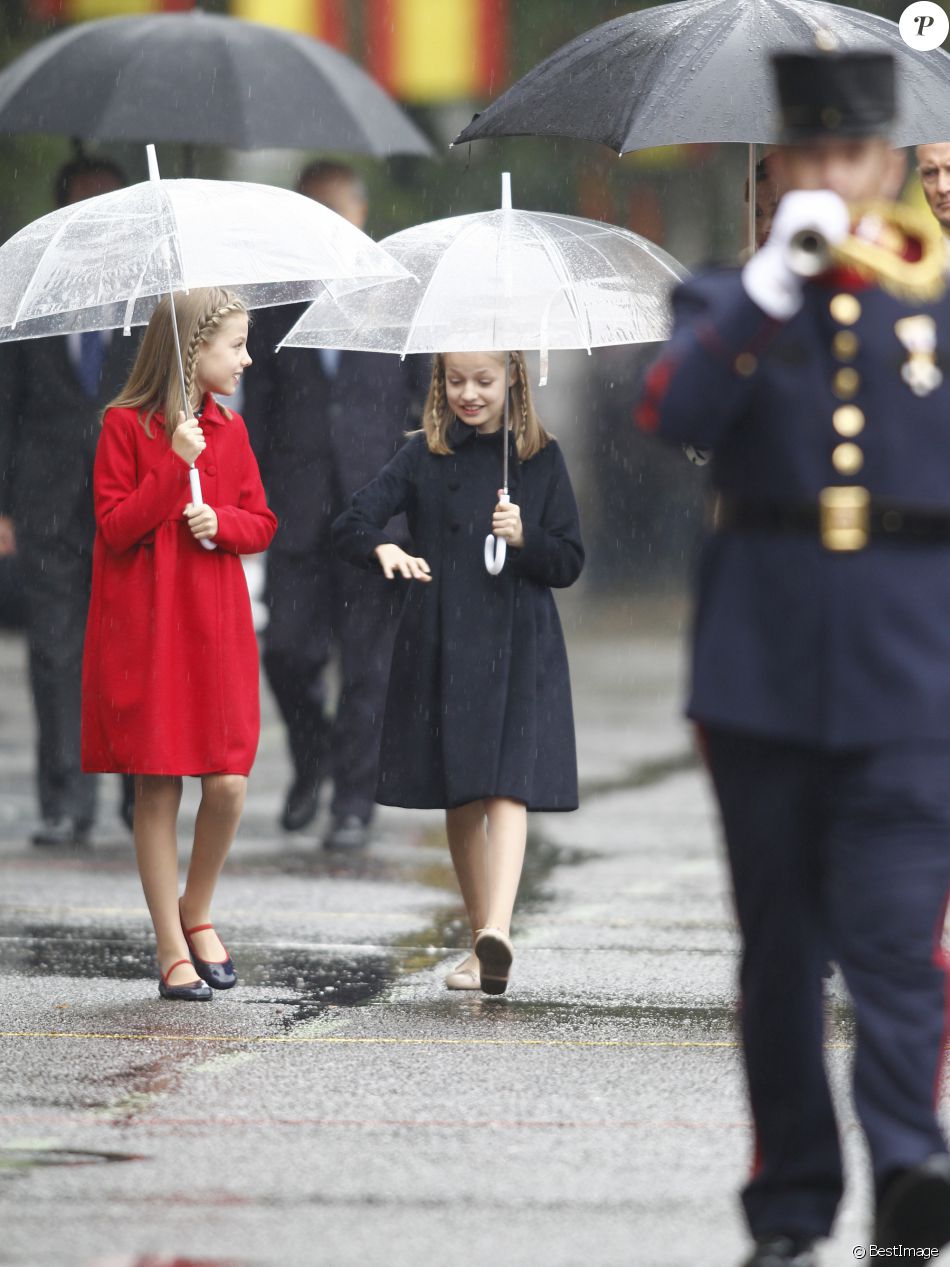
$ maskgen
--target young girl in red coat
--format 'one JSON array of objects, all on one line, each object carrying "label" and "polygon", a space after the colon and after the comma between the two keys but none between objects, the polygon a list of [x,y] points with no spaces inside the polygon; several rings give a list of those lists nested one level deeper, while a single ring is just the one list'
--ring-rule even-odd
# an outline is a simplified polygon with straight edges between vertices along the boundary
[{"label": "young girl in red coat", "polygon": [[[266,550],[276,529],[242,419],[218,404],[210,393],[232,395],[251,360],[247,353],[248,313],[242,302],[227,291],[211,288],[176,296],[177,321],[188,399],[182,402],[168,300],[155,308],[126,388],[105,412],[94,470],[95,538],[92,591],[84,652],[82,769],[135,775],[134,835],[139,872],[156,933],[161,997],[201,1001],[236,982],[233,964],[209,920],[213,891],[237,828],[259,736],[258,652],[240,554]],[[177,819],[185,775],[201,777],[202,791],[186,885],[179,900]],[[189,468],[198,458],[204,506],[193,505],[189,488]]]}]

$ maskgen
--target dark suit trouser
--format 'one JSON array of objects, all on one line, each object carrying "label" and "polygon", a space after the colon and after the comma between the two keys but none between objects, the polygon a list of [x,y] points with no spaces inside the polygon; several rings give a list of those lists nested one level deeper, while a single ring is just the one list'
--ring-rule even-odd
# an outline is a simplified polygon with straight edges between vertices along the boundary
[{"label": "dark suit trouser", "polygon": [[905,744],[844,754],[707,728],[707,752],[722,816],[743,945],[741,969],[741,1028],[756,1137],[756,1162],[742,1201],[754,1235],[774,1232],[818,1236],[829,1233],[842,1190],[841,1154],[823,1058],[823,964],[828,955],[839,964],[853,1002],[856,1026],[853,1084],[855,1106],[868,1143],[877,1185],[893,1171],[947,1149],[934,1109],[947,1038],[948,973],[939,947],[950,886],[950,743]]},{"label": "dark suit trouser", "polygon": [[[337,817],[354,814],[367,822],[373,812],[382,721],[394,637],[402,587],[374,572],[362,572],[332,558],[328,550],[293,555],[272,547],[267,557],[267,599],[270,612],[263,659],[266,675],[286,726],[296,778],[307,780],[319,773],[334,780],[332,812]],[[327,699],[326,670],[334,644],[340,651],[340,693],[334,717],[330,716]]]},{"label": "dark suit trouser", "polygon": [[82,824],[92,824],[95,817],[97,776],[82,773],[80,756],[82,663],[85,629],[91,586],[92,555],[89,546],[61,537],[52,540],[21,535],[17,538],[26,598],[30,678],[37,726],[38,800],[43,818],[72,817]]}]

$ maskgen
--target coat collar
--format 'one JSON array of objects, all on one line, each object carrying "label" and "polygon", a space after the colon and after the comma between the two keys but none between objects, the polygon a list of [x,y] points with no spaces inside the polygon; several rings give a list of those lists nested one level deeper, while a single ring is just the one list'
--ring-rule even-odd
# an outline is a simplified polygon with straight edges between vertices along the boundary
[{"label": "coat collar", "polygon": [[[202,424],[209,423],[217,425],[226,425],[228,420],[219,404],[210,393],[205,393],[200,410],[200,420]],[[165,414],[160,410],[153,415],[156,422],[164,426]]]},{"label": "coat collar", "polygon": [[206,393],[202,402],[201,423],[212,423],[220,425],[225,425],[228,420],[223,411],[221,406],[210,393]]},{"label": "coat collar", "polygon": [[[476,441],[481,445],[492,445],[498,448],[500,452],[503,429],[485,436],[480,435],[475,428],[464,423],[454,416],[447,430],[447,439],[452,449],[457,452],[463,445]],[[509,431],[509,456],[516,453],[515,439],[513,431]]]}]

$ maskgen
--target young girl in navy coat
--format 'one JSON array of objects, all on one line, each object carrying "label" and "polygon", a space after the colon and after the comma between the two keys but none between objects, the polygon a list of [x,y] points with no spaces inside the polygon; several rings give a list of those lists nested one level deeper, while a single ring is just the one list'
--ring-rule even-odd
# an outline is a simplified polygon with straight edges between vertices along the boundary
[{"label": "young girl in navy coat", "polygon": [[[584,557],[575,500],[560,447],[541,427],[532,405],[523,353],[510,353],[510,376],[506,384],[503,352],[437,354],[421,432],[415,434],[334,524],[334,542],[341,556],[354,565],[417,581],[408,591],[395,644],[382,736],[377,801],[411,808],[444,808],[450,851],[473,934],[473,950],[446,979],[447,988],[505,992],[513,956],[509,925],[525,856],[526,810],[563,811],[577,808],[577,771],[569,674],[563,636],[550,588],[571,586],[581,572]],[[507,543],[508,559],[499,576],[486,572],[483,547],[488,507],[494,505],[491,530]],[[499,502],[505,392],[510,392],[510,505]],[[415,558],[390,541],[383,527],[397,513],[405,511],[419,556]]]}]

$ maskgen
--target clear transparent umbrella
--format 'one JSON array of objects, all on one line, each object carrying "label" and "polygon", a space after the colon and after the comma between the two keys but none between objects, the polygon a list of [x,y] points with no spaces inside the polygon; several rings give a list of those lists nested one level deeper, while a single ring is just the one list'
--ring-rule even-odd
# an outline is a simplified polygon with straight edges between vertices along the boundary
[{"label": "clear transparent umbrella", "polygon": [[161,180],[155,179],[94,197],[53,212],[28,225],[0,247],[0,341],[145,324],[163,293],[212,285],[236,289],[251,308],[314,298],[330,279],[386,280],[405,276],[405,270],[367,236],[316,201],[277,187],[246,183],[191,179]]},{"label": "clear transparent umbrella", "polygon": [[[379,281],[403,277],[406,270],[362,232],[314,200],[276,187],[245,183],[201,180],[160,180],[153,146],[149,146],[150,181],[91,198],[50,213],[24,228],[0,247],[0,342],[72,332],[144,325],[163,294],[205,286],[233,288],[251,308],[309,299],[321,292],[328,280],[357,279]],[[197,505],[201,499],[197,473],[192,467],[192,492]],[[179,352],[182,399],[187,399]]]},{"label": "clear transparent umbrella", "polygon": [[[501,210],[444,219],[408,229],[383,240],[381,244],[412,275],[382,287],[333,283],[303,314],[279,346],[340,348],[406,354],[446,351],[540,350],[542,383],[546,380],[548,351],[663,340],[671,329],[669,292],[687,271],[672,257],[649,240],[617,226],[564,215],[512,210],[506,173]],[[504,541],[486,540],[486,567],[495,572],[504,564]],[[507,444],[504,445],[503,496],[507,496]]]}]

